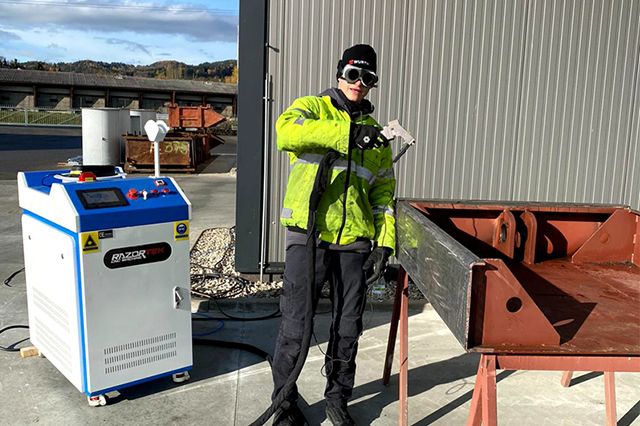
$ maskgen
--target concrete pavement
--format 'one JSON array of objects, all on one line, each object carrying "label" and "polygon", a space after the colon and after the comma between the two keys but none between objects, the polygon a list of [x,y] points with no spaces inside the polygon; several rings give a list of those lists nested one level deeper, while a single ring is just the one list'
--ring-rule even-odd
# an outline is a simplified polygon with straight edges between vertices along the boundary
[{"label": "concrete pavement", "polygon": [[[22,359],[15,353],[0,352],[0,425],[189,425],[244,426],[254,420],[269,405],[272,383],[268,364],[256,355],[235,349],[194,346],[194,370],[189,382],[177,385],[167,378],[134,386],[112,394],[109,406],[90,408],[86,400],[46,359],[37,357]],[[465,353],[429,304],[413,303],[410,310],[409,335],[409,417],[411,425],[464,425],[468,413],[479,356]],[[560,372],[498,372],[498,416],[500,425],[534,426],[547,425],[585,426],[605,424],[603,375],[596,373],[576,373],[571,388],[560,387]],[[389,426],[398,424],[398,397],[397,354],[390,386],[383,387],[381,378],[391,313],[389,304],[376,304],[365,313],[366,330],[359,342],[358,371],[350,410],[359,425]],[[202,229],[233,226],[235,218],[235,175],[229,172],[233,167],[234,160],[231,143],[222,148],[226,154],[217,156],[200,174],[175,176],[193,204],[192,243]],[[11,159],[11,150],[6,150],[3,159],[6,173],[13,174],[0,182],[0,279],[22,267],[22,243],[17,193]],[[300,404],[311,425],[330,426],[324,415],[323,395],[324,379],[321,374],[330,320],[328,314],[318,314],[315,324],[316,338],[298,383],[302,400]],[[249,343],[272,354],[279,318],[256,322],[225,322],[221,330],[206,338]],[[640,374],[616,373],[618,426],[640,425]],[[27,324],[27,317],[24,275],[20,274],[11,282],[12,287],[0,285],[0,328],[13,324]],[[259,316],[277,309],[276,301],[239,300],[222,302],[223,309],[235,315]],[[6,346],[27,336],[25,330],[13,330],[0,335],[0,346]],[[194,322],[194,333],[210,332],[221,325],[218,321]],[[193,306],[217,317],[215,305],[194,301]],[[328,311],[328,305],[322,301],[318,312]],[[31,150],[31,155],[38,155],[39,150]],[[34,159],[46,164],[46,158]],[[0,147],[3,136],[0,128]]]}]

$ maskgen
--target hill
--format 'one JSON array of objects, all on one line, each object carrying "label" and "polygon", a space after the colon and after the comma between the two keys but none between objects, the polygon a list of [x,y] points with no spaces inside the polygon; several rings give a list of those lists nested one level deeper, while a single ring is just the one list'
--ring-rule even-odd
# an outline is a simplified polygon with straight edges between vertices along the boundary
[{"label": "hill", "polygon": [[168,79],[180,79],[237,82],[232,80],[234,75],[233,71],[237,64],[237,60],[231,60],[203,63],[196,65],[191,65],[175,61],[160,61],[147,65],[134,65],[117,62],[105,62],[85,60],[68,63],[63,62],[51,63],[36,61],[20,62],[16,60],[8,61],[0,55],[0,68],[16,68],[36,70],[71,72],[105,75],[113,75]]}]

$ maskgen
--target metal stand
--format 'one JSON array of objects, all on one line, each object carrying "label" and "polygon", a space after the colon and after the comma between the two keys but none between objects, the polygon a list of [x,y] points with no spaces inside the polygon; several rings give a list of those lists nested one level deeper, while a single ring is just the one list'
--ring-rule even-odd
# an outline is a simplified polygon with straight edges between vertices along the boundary
[{"label": "metal stand", "polygon": [[617,421],[614,372],[640,372],[640,357],[606,356],[519,355],[487,355],[483,354],[480,361],[467,423],[466,426],[497,426],[497,418],[496,370],[531,370],[564,371],[563,386],[572,371],[603,371],[605,378],[605,392],[606,426],[615,426]]},{"label": "metal stand", "polygon": [[405,270],[400,265],[393,310],[391,322],[383,375],[383,385],[388,386],[394,355],[394,351],[397,334],[398,324],[400,324],[401,335],[400,340],[399,388],[399,426],[408,426],[408,276]]},{"label": "metal stand", "polygon": [[[556,355],[520,355],[516,354],[494,355],[483,354],[480,360],[471,405],[466,426],[497,426],[496,370],[527,370],[564,371],[562,385],[569,384],[573,371],[604,371],[605,388],[606,426],[615,426],[617,421],[614,372],[640,372],[640,356]],[[394,350],[397,337],[398,325],[400,325],[399,405],[399,426],[408,426],[408,276],[404,269],[400,267],[391,322],[383,375],[383,384],[388,387],[394,355]]]}]

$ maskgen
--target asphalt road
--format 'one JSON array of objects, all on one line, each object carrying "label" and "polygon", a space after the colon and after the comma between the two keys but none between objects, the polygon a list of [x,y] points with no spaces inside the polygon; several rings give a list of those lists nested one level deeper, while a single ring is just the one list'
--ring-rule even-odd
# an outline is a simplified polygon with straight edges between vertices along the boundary
[{"label": "asphalt road", "polygon": [[82,150],[81,129],[71,128],[9,127],[0,126],[0,180],[15,180],[18,171],[49,170],[57,170],[59,162],[66,162],[68,158],[80,155]]}]

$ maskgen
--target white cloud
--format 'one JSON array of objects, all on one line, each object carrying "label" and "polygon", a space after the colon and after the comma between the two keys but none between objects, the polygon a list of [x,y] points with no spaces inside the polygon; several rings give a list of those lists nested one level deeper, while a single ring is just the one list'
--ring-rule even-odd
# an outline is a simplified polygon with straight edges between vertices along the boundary
[{"label": "white cloud", "polygon": [[55,43],[50,43],[47,47],[47,49],[61,50],[66,51],[67,51],[67,49]]},{"label": "white cloud", "polygon": [[[238,17],[235,13],[224,12],[220,13],[194,4],[175,4],[141,1],[113,0],[92,0],[89,6],[82,6],[82,0],[66,0],[63,6],[54,6],[52,0],[30,0],[24,3],[0,3],[0,23],[4,28],[27,29],[45,28],[54,32],[61,28],[86,32],[105,33],[131,32],[141,34],[181,35],[192,41],[205,42],[213,41],[234,43],[236,41]],[[42,12],[46,7],[46,13]]]},{"label": "white cloud", "polygon": [[16,34],[12,32],[0,30],[0,44],[4,42],[15,40],[21,40],[21,37],[20,37]]},{"label": "white cloud", "polygon": [[150,52],[144,45],[128,40],[119,39],[113,38],[106,39],[106,43],[112,45],[124,45],[126,50],[133,52],[143,52],[149,56],[153,56]]}]

